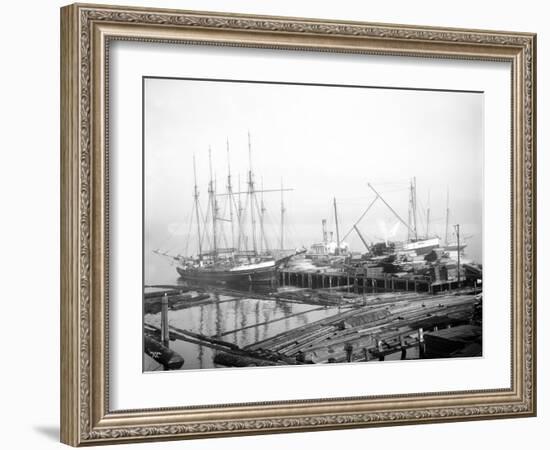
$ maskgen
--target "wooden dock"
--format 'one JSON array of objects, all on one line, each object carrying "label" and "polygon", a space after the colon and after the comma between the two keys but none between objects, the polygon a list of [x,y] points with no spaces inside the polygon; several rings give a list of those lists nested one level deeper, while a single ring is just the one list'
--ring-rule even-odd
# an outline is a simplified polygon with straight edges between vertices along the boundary
[{"label": "wooden dock", "polygon": [[[374,302],[366,306],[337,314],[328,318],[285,332],[245,347],[244,350],[259,351],[267,351],[294,358],[301,363],[318,363],[356,361],[368,361],[374,359],[383,359],[389,354],[400,352],[406,357],[407,348],[422,347],[424,343],[423,331],[466,324],[470,322],[477,299],[475,295],[455,295],[437,296],[417,294],[378,303]],[[419,349],[422,357],[424,348]]]},{"label": "wooden dock", "polygon": [[400,291],[411,292],[431,292],[431,280],[421,277],[402,277],[378,275],[370,275],[362,273],[353,273],[342,271],[306,271],[283,269],[278,272],[279,282],[281,286],[294,286],[311,289],[340,288],[344,287],[347,291],[361,294],[365,293],[394,292]]},{"label": "wooden dock", "polygon": [[425,335],[426,347],[426,358],[439,358],[451,355],[461,357],[475,356],[481,354],[482,342],[482,330],[480,326],[470,325],[463,325],[452,328],[433,331]]},{"label": "wooden dock", "polygon": [[[178,339],[215,350],[215,364],[240,367],[253,366],[331,363],[360,361],[383,360],[390,355],[406,359],[412,357],[408,350],[415,349],[414,358],[445,357],[445,348],[460,355],[472,356],[481,352],[481,341],[472,338],[481,305],[481,295],[474,290],[462,290],[434,294],[425,290],[429,284],[426,280],[415,280],[417,284],[407,284],[411,280],[381,278],[384,282],[383,292],[372,294],[359,288],[372,281],[365,277],[353,277],[344,273],[330,273],[316,274],[301,272],[282,271],[280,276],[295,284],[292,288],[264,294],[236,291],[224,287],[212,289],[208,294],[199,290],[178,291],[171,285],[144,300],[151,311],[161,308],[161,328],[145,323],[146,352],[166,368],[174,368],[184,362],[168,348],[169,340]],[[299,315],[336,305],[333,315],[242,347],[224,340],[225,336],[287,318],[279,318],[224,331],[214,336],[207,336],[168,325],[168,311],[193,306],[239,300],[244,298],[301,303],[316,307],[294,314]],[[303,279],[306,287],[297,287]],[[321,283],[324,288],[316,287],[315,283]],[[416,292],[406,289],[412,287]]]}]

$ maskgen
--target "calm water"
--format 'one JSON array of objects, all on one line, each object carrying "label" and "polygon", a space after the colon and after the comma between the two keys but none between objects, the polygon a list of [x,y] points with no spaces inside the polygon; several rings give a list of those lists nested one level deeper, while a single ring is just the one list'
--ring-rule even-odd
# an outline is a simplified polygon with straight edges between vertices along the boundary
[{"label": "calm water", "polygon": [[[234,343],[242,347],[286,331],[332,315],[338,313],[338,308],[327,308],[319,310],[316,306],[277,301],[263,300],[251,298],[241,298],[237,300],[193,307],[176,311],[169,311],[169,321],[170,325],[209,336],[215,335],[253,325],[285,317],[292,314],[315,310],[298,316],[288,318],[272,323],[257,326],[226,335],[220,339]],[[215,368],[213,361],[215,350],[188,342],[176,340],[170,342],[170,348],[182,355],[185,361],[183,369]],[[160,326],[160,314],[145,315],[145,321]],[[219,296],[222,301],[230,297]]]},{"label": "calm water", "polygon": [[[321,309],[317,306],[254,298],[254,293],[249,290],[247,297],[229,301],[223,301],[234,297],[219,295],[220,303],[203,305],[169,312],[169,323],[176,327],[209,336],[217,335],[222,333],[304,312],[304,314],[235,332],[221,337],[221,339],[238,345],[242,347],[286,331],[338,313],[339,309],[335,307]],[[183,341],[170,341],[170,348],[182,355],[185,361],[183,369],[215,368],[213,360],[216,351],[211,348]],[[145,283],[149,285],[160,284],[181,284],[174,266],[169,261],[159,257],[152,257],[146,275]],[[145,321],[160,326],[160,314],[145,315]],[[145,370],[153,370],[162,368],[147,357]]]},{"label": "calm water", "polygon": [[[327,307],[322,309],[318,306],[255,298],[253,290],[249,287],[246,297],[230,301],[224,301],[234,297],[219,295],[220,303],[203,305],[175,311],[169,310],[169,323],[175,327],[209,336],[214,336],[256,324],[260,325],[224,335],[220,339],[243,347],[300,326],[334,315],[343,310],[336,307]],[[183,341],[170,341],[169,347],[184,357],[185,362],[181,370],[203,369],[219,367],[214,364],[215,349]],[[145,261],[148,268],[146,272],[145,285],[163,284],[185,284],[177,275],[174,264],[162,257],[156,256]],[[145,371],[162,370],[162,366],[145,355]],[[160,327],[160,314],[145,315],[145,321]],[[407,350],[407,359],[418,359],[417,348]],[[400,359],[401,354],[399,352],[387,356],[386,360]],[[267,288],[262,289],[272,292],[276,290],[280,291],[285,288]],[[262,323],[283,318],[277,322],[266,324]],[[293,317],[286,317],[297,313],[304,313]],[[205,287],[207,293],[209,288]]]}]

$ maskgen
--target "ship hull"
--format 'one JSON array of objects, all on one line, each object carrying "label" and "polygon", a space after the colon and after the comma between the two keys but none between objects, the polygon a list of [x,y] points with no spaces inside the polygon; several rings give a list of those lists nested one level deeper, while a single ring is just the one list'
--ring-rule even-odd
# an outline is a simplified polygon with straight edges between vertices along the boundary
[{"label": "ship hull", "polygon": [[199,269],[177,267],[176,270],[182,279],[191,281],[212,283],[235,284],[266,284],[271,283],[276,280],[276,269],[274,265],[273,266],[232,271],[233,270]]},{"label": "ship hull", "polygon": [[405,252],[414,252],[417,256],[425,255],[429,253],[436,248],[440,248],[440,243],[439,238],[435,238],[431,239],[427,239],[409,243],[404,245],[403,250]]}]

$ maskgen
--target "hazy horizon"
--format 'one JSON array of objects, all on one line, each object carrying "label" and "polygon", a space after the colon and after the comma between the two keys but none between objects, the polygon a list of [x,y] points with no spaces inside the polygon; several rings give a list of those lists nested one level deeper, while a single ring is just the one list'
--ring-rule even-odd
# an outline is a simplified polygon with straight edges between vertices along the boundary
[{"label": "hazy horizon", "polygon": [[[190,222],[193,205],[193,154],[196,158],[198,183],[204,215],[207,207],[208,149],[212,150],[213,170],[218,192],[226,191],[228,167],[226,145],[229,140],[233,190],[237,192],[239,175],[242,190],[246,190],[246,177],[248,170],[248,131],[251,135],[253,169],[257,188],[278,189],[282,183],[293,191],[285,193],[285,248],[307,247],[322,240],[321,221],[326,218],[329,231],[335,231],[333,198],[337,199],[340,236],[344,236],[376,196],[366,185],[371,183],[402,218],[407,221],[410,178],[416,177],[419,238],[426,234],[426,211],[430,209],[430,233],[444,237],[447,188],[450,196],[450,233],[458,222],[468,245],[467,254],[478,261],[482,259],[483,99],[482,93],[293,85],[149,78],[145,80],[144,153],[144,229],[146,262],[155,248],[175,253],[196,254],[196,231]],[[379,199],[358,226],[368,241],[401,240],[407,238],[407,230]],[[280,192],[265,193],[266,230],[271,248],[279,248]],[[364,246],[353,231],[346,239],[353,251],[364,251]],[[220,196],[220,216],[228,217],[227,207]],[[231,240],[226,226],[226,241]]]}]

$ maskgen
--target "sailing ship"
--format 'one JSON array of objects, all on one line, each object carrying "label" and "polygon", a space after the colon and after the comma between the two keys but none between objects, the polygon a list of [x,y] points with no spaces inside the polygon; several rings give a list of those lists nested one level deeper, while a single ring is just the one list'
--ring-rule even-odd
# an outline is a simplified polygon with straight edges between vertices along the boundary
[{"label": "sailing ship", "polygon": [[[284,251],[285,211],[283,193],[292,189],[281,187],[277,189],[263,189],[263,182],[260,189],[256,189],[256,182],[252,167],[252,153],[250,133],[248,139],[249,166],[247,177],[247,191],[240,191],[240,181],[238,190],[234,193],[229,154],[229,142],[227,142],[227,183],[225,193],[217,192],[212,169],[212,153],[209,147],[209,159],[210,179],[208,185],[208,204],[206,216],[202,216],[195,159],[193,155],[194,191],[193,195],[194,201],[193,215],[197,233],[198,253],[193,257],[179,256],[175,258],[177,262],[176,271],[182,279],[194,282],[236,284],[261,284],[274,282],[277,269],[291,258],[306,250]],[[280,250],[270,250],[266,236],[264,220],[266,210],[263,197],[264,193],[280,192],[281,198],[280,221]],[[226,248],[220,246],[221,240],[228,241],[226,236],[220,237],[225,224],[229,224],[231,246]],[[229,218],[222,217],[218,203],[222,197],[225,201],[225,214],[229,210]],[[206,243],[210,243],[210,248],[205,252]],[[247,236],[249,230],[251,237]]]},{"label": "sailing ship", "polygon": [[[331,248],[332,239],[327,241],[326,220],[323,220],[323,243],[313,245],[310,251],[306,256],[312,259],[334,259],[338,255],[346,255],[353,259],[352,253],[348,251],[347,246],[344,242],[350,234],[355,232],[364,246],[366,251],[361,257],[362,263],[372,267],[380,267],[389,273],[410,271],[423,265],[425,261],[444,258],[459,262],[467,245],[464,241],[460,241],[459,232],[459,225],[455,225],[456,235],[456,242],[449,242],[449,195],[447,191],[447,203],[445,225],[445,238],[441,238],[430,230],[430,217],[429,196],[425,219],[426,227],[425,233],[421,233],[418,226],[417,207],[416,178],[412,177],[409,187],[408,221],[402,217],[372,184],[368,183],[369,189],[376,195],[359,217],[351,226],[349,230],[341,240],[338,225],[338,219],[336,199],[333,200],[337,240]],[[390,231],[381,221],[385,239],[381,242],[368,243],[359,228],[360,223],[371,209],[376,202],[381,202],[393,214],[397,221]],[[404,226],[407,231],[407,239],[402,241],[394,241],[390,240],[400,226]]]}]

